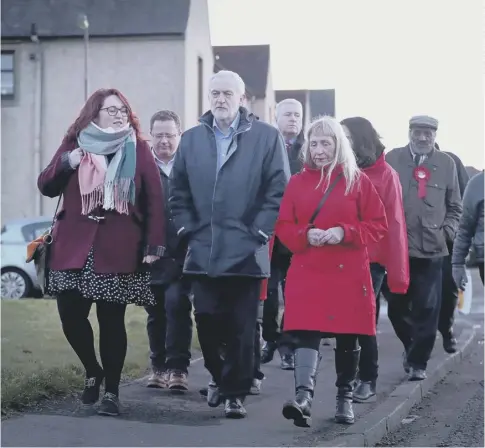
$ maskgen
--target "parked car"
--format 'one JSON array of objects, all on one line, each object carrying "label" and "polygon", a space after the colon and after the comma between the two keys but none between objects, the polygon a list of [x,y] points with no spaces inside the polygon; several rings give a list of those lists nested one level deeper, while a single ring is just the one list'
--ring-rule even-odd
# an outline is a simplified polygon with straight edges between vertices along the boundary
[{"label": "parked car", "polygon": [[35,269],[34,262],[26,263],[26,247],[28,243],[38,237],[48,229],[52,222],[52,218],[46,217],[41,217],[37,218],[29,218],[10,221],[1,228],[0,244],[1,242],[1,299],[16,299],[41,295]]}]

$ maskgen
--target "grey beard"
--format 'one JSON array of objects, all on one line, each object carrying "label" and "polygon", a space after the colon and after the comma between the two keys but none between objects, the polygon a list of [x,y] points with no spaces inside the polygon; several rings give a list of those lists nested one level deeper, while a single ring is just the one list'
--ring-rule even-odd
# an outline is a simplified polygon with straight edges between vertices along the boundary
[{"label": "grey beard", "polygon": [[434,144],[426,147],[420,146],[416,146],[411,140],[410,145],[411,149],[414,154],[422,155],[426,155],[430,153],[433,149]]}]

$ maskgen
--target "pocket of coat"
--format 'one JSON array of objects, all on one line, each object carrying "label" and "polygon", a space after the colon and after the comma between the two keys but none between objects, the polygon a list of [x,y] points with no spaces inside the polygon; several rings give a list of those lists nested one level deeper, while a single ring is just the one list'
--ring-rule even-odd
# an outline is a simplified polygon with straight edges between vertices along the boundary
[{"label": "pocket of coat", "polygon": [[424,201],[428,206],[433,207],[438,207],[444,205],[445,201],[446,191],[446,186],[437,183],[429,182],[426,188],[426,195]]},{"label": "pocket of coat", "polygon": [[422,224],[422,242],[423,250],[429,253],[440,252],[444,249],[446,245],[446,241],[445,237],[444,232],[441,226],[435,223],[429,222],[423,219]]}]

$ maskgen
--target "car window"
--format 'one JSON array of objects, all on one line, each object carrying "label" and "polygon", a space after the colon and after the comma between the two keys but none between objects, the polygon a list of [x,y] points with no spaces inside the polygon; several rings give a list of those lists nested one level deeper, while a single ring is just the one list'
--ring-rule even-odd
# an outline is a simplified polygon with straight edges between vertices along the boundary
[{"label": "car window", "polygon": [[51,222],[47,221],[45,222],[39,222],[26,225],[22,227],[22,233],[24,238],[27,243],[37,238],[43,234],[50,226]]}]

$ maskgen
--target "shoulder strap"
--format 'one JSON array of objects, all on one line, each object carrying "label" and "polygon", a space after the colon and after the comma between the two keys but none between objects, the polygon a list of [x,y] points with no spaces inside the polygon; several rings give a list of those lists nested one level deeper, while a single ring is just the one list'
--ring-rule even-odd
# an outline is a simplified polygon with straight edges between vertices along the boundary
[{"label": "shoulder strap", "polygon": [[316,218],[327,199],[330,194],[340,179],[343,175],[343,173],[341,173],[337,175],[337,176],[330,186],[329,186],[327,190],[321,199],[317,207],[311,217],[309,221],[309,225],[313,226],[315,218]]}]

